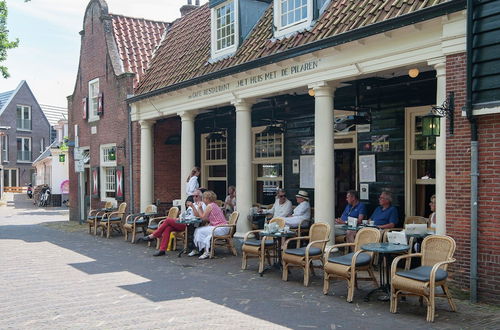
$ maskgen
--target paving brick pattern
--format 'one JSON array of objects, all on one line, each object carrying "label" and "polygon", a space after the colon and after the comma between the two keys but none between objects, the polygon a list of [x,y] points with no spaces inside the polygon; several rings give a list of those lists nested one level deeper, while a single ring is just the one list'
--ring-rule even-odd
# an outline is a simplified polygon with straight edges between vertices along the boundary
[{"label": "paving brick pattern", "polygon": [[390,314],[388,303],[376,301],[364,302],[362,298],[371,287],[363,282],[351,305],[345,301],[346,287],[344,282],[335,282],[329,295],[325,296],[321,293],[322,279],[320,274],[313,278],[310,287],[306,288],[301,285],[301,272],[293,270],[288,283],[282,282],[279,271],[271,270],[262,277],[258,277],[256,261],[250,261],[248,270],[240,270],[241,257],[234,257],[219,249],[217,259],[203,261],[187,257],[177,258],[173,252],[168,252],[166,257],[152,258],[153,249],[141,244],[131,244],[116,236],[110,240],[86,234],[84,227],[73,233],[39,224],[48,221],[60,221],[68,217],[67,209],[35,209],[25,201],[25,195],[16,195],[16,202],[0,209],[0,329],[58,329],[63,328],[142,329],[204,329],[263,328],[374,329],[397,327],[456,329],[500,328],[499,310],[488,306],[472,306],[459,301],[459,313],[451,313],[444,302],[439,303],[435,324],[425,323],[425,308],[419,308],[415,298],[401,304],[400,314]]}]

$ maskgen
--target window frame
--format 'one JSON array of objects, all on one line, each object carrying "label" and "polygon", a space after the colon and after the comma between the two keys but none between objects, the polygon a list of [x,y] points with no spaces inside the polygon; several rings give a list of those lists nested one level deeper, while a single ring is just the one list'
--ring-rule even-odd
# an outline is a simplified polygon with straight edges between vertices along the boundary
[{"label": "window frame", "polygon": [[[231,55],[236,51],[239,45],[240,32],[239,31],[239,1],[235,0],[227,0],[211,9],[211,56],[212,60]],[[229,3],[233,3],[234,13],[234,41],[233,45],[221,49],[217,49],[217,10],[223,7],[228,5]]]},{"label": "window frame", "polygon": [[[228,152],[228,140],[226,136],[225,149],[225,158],[217,159],[207,159],[207,137],[210,133],[201,134],[201,164],[202,164],[201,168],[202,186],[204,187],[208,187],[208,181],[226,181],[226,193],[227,191],[227,182],[228,168],[227,164]],[[226,177],[213,177],[209,176],[210,171],[209,168],[211,166],[225,166],[226,170]]]},{"label": "window frame", "polygon": [[[31,163],[32,161],[32,142],[31,137],[18,136],[17,138],[16,136],[16,145],[17,155],[16,159],[18,163]],[[28,146],[29,146],[28,150],[24,150],[24,148],[21,150],[20,150],[17,148],[18,140],[22,140],[21,145],[24,147],[24,140],[28,140]],[[19,158],[19,151],[26,151],[29,152],[29,158],[28,160],[20,159]]]},{"label": "window frame", "polygon": [[7,134],[0,136],[0,137],[2,140],[2,146],[0,152],[2,153],[1,158],[2,162],[9,162],[9,136]]},{"label": "window frame", "polygon": [[[100,191],[101,201],[110,201],[115,202],[115,196],[107,196],[107,192],[111,192],[115,193],[116,188],[116,184],[115,175],[109,183],[107,180],[107,176],[109,170],[114,170],[116,174],[117,161],[115,156],[115,160],[109,160],[106,155],[106,151],[115,148],[115,154],[116,156],[116,144],[114,143],[112,144],[104,144],[100,145],[100,151],[99,149],[100,159]],[[107,188],[109,185],[113,185],[113,191]]]},{"label": "window frame", "polygon": [[[284,188],[285,180],[284,155],[284,148],[285,144],[284,139],[284,135],[285,134],[281,133],[281,156],[267,157],[257,157],[255,152],[257,137],[267,126],[261,126],[257,127],[252,127],[252,165],[253,191],[253,203],[257,202],[257,183],[267,181],[277,181],[281,183],[279,188]],[[271,180],[267,177],[258,177],[258,166],[267,164],[281,164],[282,171],[281,176],[276,177]]]},{"label": "window frame", "polygon": [[273,22],[275,27],[274,37],[279,38],[284,37],[297,31],[309,28],[312,25],[314,8],[314,0],[307,0],[307,13],[306,18],[285,26],[282,25],[281,14],[282,10],[282,2],[287,0],[273,0],[274,2]]},{"label": "window frame", "polygon": [[[18,104],[16,106],[16,129],[20,131],[32,131],[32,107],[28,105]],[[30,121],[29,122],[29,128],[21,127],[19,127],[17,116],[17,115],[20,109],[22,113],[21,118],[24,118],[24,114],[25,110],[27,110],[29,119],[20,119],[24,122],[26,120]]]},{"label": "window frame", "polygon": [[[99,78],[96,78],[88,82],[88,122],[91,122],[96,121],[100,119],[98,112],[99,105],[100,83]],[[95,95],[92,94],[93,89],[91,87],[96,84],[97,84],[97,90]],[[95,99],[95,103],[93,102]]]}]

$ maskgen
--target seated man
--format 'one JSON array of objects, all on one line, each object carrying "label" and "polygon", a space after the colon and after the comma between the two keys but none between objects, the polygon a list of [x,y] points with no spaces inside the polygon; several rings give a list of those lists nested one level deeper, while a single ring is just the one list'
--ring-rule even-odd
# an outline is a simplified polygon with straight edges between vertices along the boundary
[{"label": "seated man", "polygon": [[392,194],[387,191],[383,191],[379,197],[379,205],[375,210],[369,220],[374,220],[374,225],[381,229],[394,228],[398,224],[399,220],[398,212],[396,208],[392,204]]},{"label": "seated man", "polygon": [[280,188],[277,192],[275,203],[274,203],[272,208],[267,210],[260,210],[259,213],[262,213],[268,215],[272,215],[272,217],[287,217],[291,215],[292,213],[292,205],[291,201],[286,198],[286,194],[284,190]]},{"label": "seated man", "polygon": [[296,196],[296,200],[298,204],[294,210],[292,216],[285,218],[285,224],[292,228],[296,228],[305,220],[310,220],[311,213],[308,194],[306,191],[300,190]]},{"label": "seated man", "polygon": [[[360,202],[358,192],[354,190],[349,190],[346,195],[347,204],[340,218],[335,219],[337,224],[347,224],[348,217],[353,217],[358,219],[358,224],[360,224],[366,215],[366,209],[365,204]],[[335,228],[335,236],[347,235],[346,239],[348,243],[349,242],[354,242],[355,231],[347,231],[340,228]]]}]

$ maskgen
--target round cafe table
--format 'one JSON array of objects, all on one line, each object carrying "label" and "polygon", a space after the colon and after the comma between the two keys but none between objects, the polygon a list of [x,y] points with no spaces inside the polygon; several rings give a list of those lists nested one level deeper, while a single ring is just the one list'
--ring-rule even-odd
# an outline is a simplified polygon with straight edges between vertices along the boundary
[{"label": "round cafe table", "polygon": [[385,293],[385,295],[377,298],[382,301],[389,301],[390,283],[390,273],[391,263],[387,260],[392,260],[391,256],[396,253],[407,252],[409,251],[410,247],[409,245],[389,243],[387,242],[382,243],[371,243],[361,246],[361,249],[366,251],[378,253],[383,258],[379,258],[379,267],[380,283],[380,287],[373,290],[365,297],[365,301],[369,301],[370,296],[375,292],[379,291]]},{"label": "round cafe table", "polygon": [[199,218],[192,218],[188,219],[180,219],[176,220],[176,223],[184,224],[187,226],[186,229],[186,235],[185,239],[187,240],[187,245],[186,243],[187,248],[188,249],[184,248],[179,252],[178,257],[180,258],[184,252],[184,254],[188,253],[188,250],[192,250],[194,247],[193,240],[194,232],[195,228],[199,226],[201,224],[202,220]]},{"label": "round cafe table", "polygon": [[[297,233],[293,231],[283,232],[285,231],[279,231],[272,233],[262,231],[258,234],[260,234],[260,239],[266,239],[266,237],[272,237],[275,243],[275,248],[276,250],[274,263],[274,267],[282,269],[282,262],[281,257],[284,243],[286,238],[296,237]],[[266,269],[259,275],[262,276]]]}]

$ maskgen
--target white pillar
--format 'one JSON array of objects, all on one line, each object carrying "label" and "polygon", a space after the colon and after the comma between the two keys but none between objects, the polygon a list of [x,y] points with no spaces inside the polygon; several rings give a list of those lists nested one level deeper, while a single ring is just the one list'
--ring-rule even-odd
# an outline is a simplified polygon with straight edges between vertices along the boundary
[{"label": "white pillar", "polygon": [[194,119],[197,113],[193,112],[181,112],[177,114],[181,117],[181,174],[180,172],[181,180],[181,191],[182,209],[184,209],[184,202],[187,198],[186,193],[186,180],[195,164],[195,132]]},{"label": "white pillar", "polygon": [[139,123],[141,127],[141,135],[140,162],[141,166],[140,171],[140,211],[145,211],[146,206],[153,203],[153,138],[152,127],[153,123],[152,121],[140,120]]},{"label": "white pillar", "polygon": [[334,242],[335,238],[334,231],[335,207],[335,176],[334,171],[335,167],[334,162],[334,122],[333,95],[334,89],[325,82],[321,82],[310,86],[314,90],[315,96],[315,158],[314,162],[315,178],[315,191],[314,195],[315,203],[315,207],[314,218],[317,223],[321,222],[330,224],[331,228],[330,242]]},{"label": "white pillar", "polygon": [[[440,235],[446,235],[446,168],[446,147],[447,121],[445,117],[442,117],[440,121],[440,135],[436,140],[436,220],[436,233]],[[428,64],[434,65],[436,72],[437,86],[436,101],[436,105],[441,105],[446,99],[446,58],[440,58]]]},{"label": "white pillar", "polygon": [[236,99],[231,103],[235,106],[236,118],[236,191],[237,209],[240,213],[235,236],[242,237],[251,229],[249,221],[247,220],[253,200],[252,195],[253,180],[252,173],[252,139],[251,108],[252,104],[247,100]]}]

